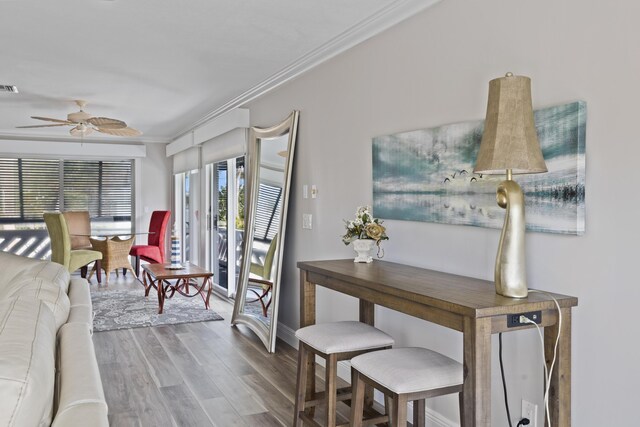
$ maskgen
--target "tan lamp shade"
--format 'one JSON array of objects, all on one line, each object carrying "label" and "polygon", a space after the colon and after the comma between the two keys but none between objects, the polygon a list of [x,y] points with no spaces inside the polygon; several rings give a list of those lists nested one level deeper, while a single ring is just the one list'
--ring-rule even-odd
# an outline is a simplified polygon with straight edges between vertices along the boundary
[{"label": "tan lamp shade", "polygon": [[489,83],[489,92],[487,110],[484,131],[474,170],[475,173],[492,174],[505,174],[506,169],[511,169],[513,174],[536,173],[546,172],[547,170],[537,136],[534,121],[531,94],[531,79],[524,76],[515,76],[508,72],[505,77],[493,79]]}]

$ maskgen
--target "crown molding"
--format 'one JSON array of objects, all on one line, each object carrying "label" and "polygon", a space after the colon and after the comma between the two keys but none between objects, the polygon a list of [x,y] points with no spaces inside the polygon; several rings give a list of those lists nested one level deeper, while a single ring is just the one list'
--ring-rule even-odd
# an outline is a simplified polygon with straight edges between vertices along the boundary
[{"label": "crown molding", "polygon": [[84,143],[76,140],[72,142],[68,141],[34,140],[22,139],[20,140],[0,139],[0,155],[12,157],[17,156],[33,156],[37,158],[46,157],[71,159],[72,158],[140,158],[146,157],[146,146],[139,144],[125,144],[103,143],[96,142],[90,143]]},{"label": "crown molding", "polygon": [[27,135],[20,133],[0,132],[0,141],[31,141],[54,142],[81,143],[86,143],[90,144],[97,143],[109,143],[130,144],[134,145],[139,144],[153,144],[157,143],[166,144],[172,141],[166,138],[140,137],[131,138],[121,137],[88,136],[81,139],[80,137],[62,137],[59,135]]},{"label": "crown molding", "polygon": [[330,59],[437,3],[442,0],[397,0],[314,50],[304,55],[278,72],[272,75],[243,93],[212,111],[176,135],[175,140],[192,131],[206,122],[247,103],[265,94]]}]

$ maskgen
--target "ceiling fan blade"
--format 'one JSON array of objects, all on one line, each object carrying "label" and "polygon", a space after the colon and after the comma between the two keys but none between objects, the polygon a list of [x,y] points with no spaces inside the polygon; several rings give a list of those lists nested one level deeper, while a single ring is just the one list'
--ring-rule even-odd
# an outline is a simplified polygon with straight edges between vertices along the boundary
[{"label": "ceiling fan blade", "polygon": [[69,125],[74,123],[67,120],[63,120],[51,118],[36,116],[31,116],[32,119],[42,120],[45,121],[49,121],[57,123],[63,123]]},{"label": "ceiling fan blade", "polygon": [[56,124],[42,125],[21,126],[16,126],[16,128],[35,128],[54,127],[63,126],[67,126],[70,124],[64,123],[60,124]]},{"label": "ceiling fan blade", "polygon": [[139,136],[143,133],[133,128],[127,127],[119,129],[113,129],[107,128],[99,127],[95,129],[99,132],[117,136]]},{"label": "ceiling fan blade", "polygon": [[105,129],[120,129],[128,127],[125,122],[120,120],[110,118],[102,117],[92,117],[85,121],[97,127]]}]

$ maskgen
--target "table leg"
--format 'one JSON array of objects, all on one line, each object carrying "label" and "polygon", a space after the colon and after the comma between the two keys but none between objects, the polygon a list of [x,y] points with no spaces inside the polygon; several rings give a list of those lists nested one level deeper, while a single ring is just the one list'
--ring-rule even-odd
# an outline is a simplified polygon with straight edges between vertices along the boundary
[{"label": "table leg", "polygon": [[162,314],[163,312],[163,307],[166,294],[165,286],[164,285],[163,280],[158,279],[156,284],[158,296],[158,301],[159,307],[158,314]]},{"label": "table leg", "polygon": [[151,289],[152,285],[152,281],[151,277],[148,272],[145,269],[143,272],[143,284],[145,291],[145,297],[148,297],[150,289]]},{"label": "table leg", "polygon": [[465,316],[463,329],[464,351],[464,383],[463,387],[464,421],[462,425],[466,427],[486,427],[491,425],[491,317],[474,319]]},{"label": "table leg", "polygon": [[[558,344],[556,360],[550,383],[549,394],[549,411],[552,425],[555,426],[571,427],[571,308],[561,308],[562,324],[560,330],[560,340]],[[544,332],[545,350],[545,361],[549,369],[554,355],[554,348],[559,328],[558,322],[555,325],[545,328]],[[544,426],[548,426],[545,418]]]},{"label": "table leg", "polygon": [[204,285],[208,287],[207,294],[205,302],[205,305],[206,309],[209,309],[209,304],[210,298],[212,291],[212,281],[210,277],[208,277],[204,279]]},{"label": "table leg", "polygon": [[[360,299],[359,302],[359,321],[373,326],[375,325],[375,306],[372,302]],[[372,407],[374,400],[374,391],[373,387],[367,384],[365,387],[365,396],[364,401],[365,407],[370,408]]]},{"label": "table leg", "polygon": [[94,266],[94,267],[96,270],[96,277],[98,284],[101,284],[102,266],[101,260],[96,260]]},{"label": "table leg", "polygon": [[[300,283],[300,328],[308,326],[316,323],[316,285],[308,281],[306,271],[301,270]],[[306,400],[310,400],[315,391],[315,358],[312,352],[308,352],[305,362],[307,366],[306,372],[307,376],[306,381],[306,390],[305,392]],[[305,409],[305,411],[309,416],[314,417],[315,407]]]}]

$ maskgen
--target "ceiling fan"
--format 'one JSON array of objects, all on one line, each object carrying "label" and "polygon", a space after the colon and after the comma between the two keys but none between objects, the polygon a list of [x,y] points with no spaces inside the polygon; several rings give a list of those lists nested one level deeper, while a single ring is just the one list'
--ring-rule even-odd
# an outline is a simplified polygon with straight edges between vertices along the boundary
[{"label": "ceiling fan", "polygon": [[17,128],[36,128],[66,126],[73,126],[69,133],[74,136],[86,136],[90,134],[95,130],[101,133],[118,136],[139,136],[143,133],[127,126],[125,122],[120,120],[104,117],[94,117],[83,110],[87,102],[79,99],[74,102],[80,107],[80,111],[68,114],[66,120],[57,119],[37,116],[31,116],[32,119],[54,122],[54,124],[23,126],[17,126]]}]

